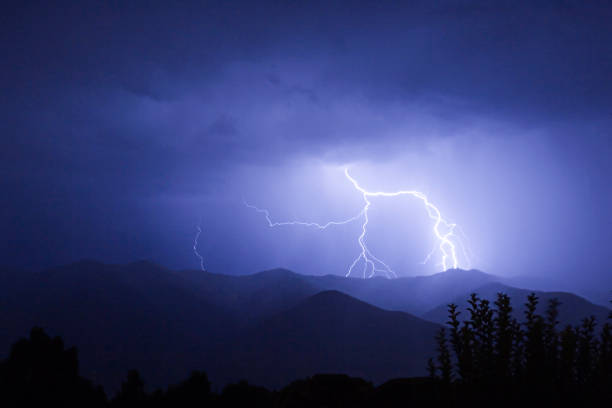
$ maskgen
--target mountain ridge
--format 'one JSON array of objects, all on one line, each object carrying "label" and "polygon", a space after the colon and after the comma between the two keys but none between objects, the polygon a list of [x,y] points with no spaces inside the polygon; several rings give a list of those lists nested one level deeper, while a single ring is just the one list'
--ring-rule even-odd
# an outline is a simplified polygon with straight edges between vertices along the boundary
[{"label": "mountain ridge", "polygon": [[245,332],[244,339],[227,345],[227,349],[231,349],[231,360],[222,364],[234,375],[226,375],[222,382],[245,379],[255,384],[274,388],[282,386],[288,377],[304,378],[317,373],[342,373],[359,376],[377,382],[382,382],[392,378],[419,375],[424,375],[427,359],[435,354],[435,344],[432,340],[440,326],[404,312],[388,311],[376,307],[335,290],[327,290],[309,297],[290,309],[266,319]]},{"label": "mountain ridge", "polygon": [[[595,304],[580,296],[570,292],[556,291],[551,292],[518,288],[513,287],[497,282],[492,282],[472,291],[482,298],[489,300],[492,304],[495,300],[497,293],[505,293],[511,297],[514,316],[521,320],[524,315],[524,305],[529,294],[535,293],[539,300],[537,313],[544,315],[548,302],[554,298],[561,302],[559,306],[559,323],[561,327],[569,324],[578,326],[584,318],[594,316],[599,324],[603,324],[607,319],[611,309]],[[440,305],[421,316],[425,319],[440,323],[447,322],[447,309],[446,305]],[[461,313],[460,318],[468,317],[467,302],[470,292],[458,297],[451,302],[457,304]]]},{"label": "mountain ridge", "polygon": [[[274,338],[283,338],[282,325],[292,327],[291,319],[300,318],[310,337],[316,337],[317,326],[339,338],[343,335],[335,331],[349,321],[350,329],[371,344],[381,345],[360,328],[359,319],[367,326],[376,327],[377,322],[398,321],[372,330],[384,332],[384,338],[395,339],[400,334],[410,339],[410,331],[393,330],[397,325],[432,327],[445,321],[425,314],[452,301],[465,298],[472,291],[484,288],[493,295],[499,288],[494,276],[480,271],[449,271],[431,276],[409,277],[392,280],[377,278],[367,280],[329,275],[323,276],[302,275],[283,268],[277,268],[243,276],[232,276],[193,270],[171,270],[147,261],[138,261],[123,265],[87,260],[38,272],[27,272],[3,269],[0,275],[0,358],[7,352],[10,344],[28,333],[32,326],[43,326],[50,334],[63,335],[67,344],[75,344],[81,350],[83,373],[111,390],[116,389],[129,368],[140,368],[147,382],[154,386],[162,386],[183,377],[192,369],[210,370],[211,378],[228,379],[232,374],[217,366],[217,376],[212,369],[234,352],[223,347],[224,342],[243,350],[251,339],[257,339],[256,331],[279,334]],[[365,371],[370,371],[373,379],[407,375],[392,364],[388,370],[378,361],[373,360],[365,344],[351,337],[345,339],[350,347],[342,348],[332,340],[321,336],[322,347],[330,347],[337,357],[333,365],[327,365],[323,359],[318,360],[320,370],[348,370],[363,363],[363,370],[351,373],[369,378]],[[390,361],[399,360],[408,368],[411,363],[403,360],[404,347],[393,339],[393,352],[385,357]],[[245,374],[257,372],[256,352],[245,352]],[[430,329],[417,348],[429,352],[435,340]],[[592,305],[583,299],[576,313],[592,310]],[[418,362],[410,373],[424,375],[425,365]],[[269,384],[286,383],[293,378],[269,378]],[[307,362],[297,361],[304,368],[303,374],[310,373]],[[291,370],[285,366],[281,372],[289,377]],[[298,339],[297,344],[305,350],[310,349]],[[332,325],[325,319],[336,316]],[[510,288],[518,293],[523,296],[522,289]],[[361,353],[351,355],[353,349],[360,349]],[[285,360],[291,361],[291,354],[285,354]],[[327,307],[326,297],[333,300]],[[381,313],[384,318],[371,317]],[[268,350],[272,359],[275,351]]]}]

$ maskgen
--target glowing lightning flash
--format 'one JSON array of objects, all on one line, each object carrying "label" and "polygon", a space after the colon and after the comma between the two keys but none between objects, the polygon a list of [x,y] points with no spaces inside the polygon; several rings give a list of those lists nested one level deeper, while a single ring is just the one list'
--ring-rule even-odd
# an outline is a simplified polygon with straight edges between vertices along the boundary
[{"label": "glowing lightning flash", "polygon": [[469,258],[460,238],[454,232],[456,225],[445,220],[436,206],[429,201],[425,194],[414,190],[402,190],[391,192],[369,191],[360,186],[358,182],[349,174],[348,169],[344,169],[345,176],[362,195],[365,204],[361,211],[356,215],[345,220],[337,221],[330,221],[324,224],[312,222],[296,221],[273,222],[268,210],[258,208],[245,202],[246,206],[260,213],[264,214],[269,226],[274,227],[294,225],[313,227],[323,230],[331,226],[348,224],[363,217],[361,232],[358,238],[358,243],[361,249],[360,253],[351,264],[346,274],[348,278],[358,263],[363,260],[363,269],[362,274],[364,278],[373,276],[377,273],[384,273],[389,279],[398,275],[384,262],[372,254],[366,244],[365,239],[369,222],[368,212],[371,205],[369,197],[387,197],[410,196],[417,198],[423,202],[429,217],[434,221],[433,232],[438,242],[422,263],[426,264],[438,249],[442,255],[440,264],[444,271],[448,269],[449,265],[456,269],[459,265],[457,254],[457,244],[462,250],[469,264]]},{"label": "glowing lightning flash", "polygon": [[[368,251],[363,241],[366,233],[366,229],[368,222],[368,216],[367,211],[371,203],[367,197],[394,197],[404,195],[409,195],[420,199],[424,204],[429,216],[434,222],[433,231],[439,242],[438,248],[442,254],[441,264],[444,270],[448,269],[447,261],[450,255],[452,262],[452,267],[456,269],[458,266],[455,244],[450,239],[454,234],[455,224],[449,223],[443,219],[438,208],[429,201],[424,193],[413,190],[402,190],[394,192],[370,192],[361,187],[355,179],[350,176],[347,169],[345,169],[345,176],[351,181],[355,188],[361,192],[366,205],[364,209],[365,220],[362,226],[362,231],[359,240],[362,252],[351,267],[347,275],[349,275],[353,266],[363,257],[366,264],[371,263],[367,257]],[[440,232],[440,225],[446,226],[447,232],[444,234]],[[425,263],[429,260],[435,251],[435,248],[427,257],[424,262]]]},{"label": "glowing lightning flash", "polygon": [[196,226],[197,230],[197,231],[196,235],[194,239],[193,247],[193,251],[196,256],[199,260],[200,262],[200,266],[202,271],[205,271],[203,256],[199,253],[198,248],[198,241],[201,234],[202,233],[201,222]]}]

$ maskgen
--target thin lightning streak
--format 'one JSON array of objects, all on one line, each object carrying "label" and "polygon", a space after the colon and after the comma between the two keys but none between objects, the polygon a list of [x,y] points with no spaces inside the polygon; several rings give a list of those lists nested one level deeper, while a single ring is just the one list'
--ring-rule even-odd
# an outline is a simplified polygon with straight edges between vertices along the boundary
[{"label": "thin lightning streak", "polygon": [[193,251],[196,256],[199,260],[200,262],[200,266],[202,271],[205,271],[203,256],[199,253],[198,248],[198,241],[201,234],[202,233],[201,222],[196,226],[197,230],[197,231],[196,235],[194,239],[193,247]]},{"label": "thin lightning streak", "polygon": [[419,263],[423,265],[424,265],[428,263],[433,255],[434,255],[437,249],[437,245],[434,245],[432,249],[428,254],[425,259],[421,262]]},{"label": "thin lightning streak", "polygon": [[[461,248],[465,259],[467,263],[467,269],[472,269],[472,259],[474,255],[471,249],[470,239],[468,237],[460,226],[455,227],[459,233],[456,237]],[[465,245],[464,243],[465,240]]]},{"label": "thin lightning streak", "polygon": [[[384,262],[372,254],[366,244],[367,227],[369,223],[368,211],[371,205],[370,197],[386,197],[411,196],[417,198],[423,202],[429,218],[434,221],[433,232],[438,242],[422,263],[427,263],[438,249],[441,254],[440,266],[446,271],[450,266],[456,269],[459,265],[456,246],[453,240],[457,241],[463,252],[465,258],[470,261],[461,239],[453,232],[458,225],[446,221],[437,207],[429,201],[426,195],[418,191],[412,190],[401,190],[392,192],[374,191],[369,191],[365,189],[349,174],[348,169],[344,169],[345,176],[362,195],[364,206],[360,212],[353,217],[340,221],[332,221],[322,224],[312,222],[296,221],[276,222],[272,221],[269,211],[249,204],[245,202],[246,206],[260,213],[264,214],[269,226],[274,227],[294,225],[313,227],[323,230],[331,226],[348,224],[363,217],[360,234],[357,241],[361,249],[360,253],[352,262],[345,276],[349,277],[359,262],[363,260],[362,278],[372,277],[377,273],[382,273],[389,277],[397,277],[396,273]],[[445,229],[445,233],[441,232],[441,227]],[[464,235],[462,231],[459,232]]]},{"label": "thin lightning streak", "polygon": [[[345,169],[345,175],[351,182],[356,189],[361,192],[366,203],[364,210],[365,220],[362,226],[362,233],[359,238],[359,241],[362,251],[359,258],[363,258],[366,264],[370,263],[374,267],[371,260],[367,256],[367,249],[364,242],[368,221],[367,212],[371,203],[367,197],[395,197],[405,195],[413,196],[419,199],[424,203],[429,216],[434,222],[433,231],[439,242],[438,248],[442,254],[441,266],[444,270],[448,269],[448,265],[447,261],[450,256],[452,263],[452,267],[456,269],[458,266],[458,262],[456,252],[456,248],[450,237],[454,235],[453,231],[456,225],[448,222],[442,218],[439,209],[428,200],[425,194],[414,190],[401,190],[393,192],[369,191],[360,186],[358,182],[349,174],[348,169]],[[448,231],[445,235],[440,232],[440,225],[444,225]],[[350,268],[346,276],[350,275],[352,268]]]},{"label": "thin lightning streak", "polygon": [[253,209],[257,212],[264,214],[269,226],[269,227],[273,227],[293,225],[297,225],[310,227],[314,227],[322,230],[327,228],[333,225],[342,225],[347,224],[361,217],[364,211],[363,210],[356,215],[348,219],[341,221],[331,221],[324,224],[321,224],[313,222],[291,221],[287,222],[273,222],[270,216],[269,211],[265,209],[261,209],[244,201],[245,206],[249,208]]}]

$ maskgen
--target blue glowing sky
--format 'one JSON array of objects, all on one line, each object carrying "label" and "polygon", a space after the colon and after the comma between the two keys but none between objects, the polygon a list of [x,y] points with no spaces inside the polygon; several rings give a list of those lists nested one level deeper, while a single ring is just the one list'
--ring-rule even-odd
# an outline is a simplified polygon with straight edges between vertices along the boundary
[{"label": "blue glowing sky", "polygon": [[[148,8],[109,6],[102,2],[15,5],[2,16],[1,112],[2,144],[0,153],[2,189],[0,223],[5,238],[0,246],[2,264],[37,269],[89,257],[115,263],[147,258],[173,268],[198,268],[191,246],[198,221],[202,220],[201,252],[210,271],[239,274],[280,266],[308,274],[344,273],[358,252],[359,223],[322,231],[303,228],[269,229],[263,217],[244,206],[243,200],[267,209],[276,220],[298,219],[319,222],[350,217],[360,210],[363,200],[343,175],[344,166],[370,190],[415,189],[426,193],[448,219],[461,225],[470,240],[474,267],[499,275],[528,275],[588,286],[612,285],[609,263],[612,244],[611,140],[612,62],[612,8],[603,1],[500,2],[476,1],[413,2],[409,7],[380,1],[356,5],[339,2],[209,2],[169,7],[167,2],[152,2]],[[435,261],[425,267],[419,264],[434,244],[430,222],[420,203],[406,199],[373,201],[368,241],[370,248],[403,276],[436,272]]]}]

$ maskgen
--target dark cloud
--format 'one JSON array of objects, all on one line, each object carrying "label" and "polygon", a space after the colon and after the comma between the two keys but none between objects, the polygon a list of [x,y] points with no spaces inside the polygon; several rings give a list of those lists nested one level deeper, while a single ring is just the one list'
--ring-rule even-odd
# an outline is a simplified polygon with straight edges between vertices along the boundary
[{"label": "dark cloud", "polygon": [[[598,268],[612,240],[606,208],[610,208],[610,117],[612,58],[612,10],[605,1],[487,2],[448,1],[399,3],[287,2],[186,2],[169,6],[167,2],[147,2],[146,7],[112,2],[29,2],[8,7],[2,17],[3,64],[0,77],[0,118],[3,124],[0,174],[4,190],[0,226],[11,239],[0,248],[5,263],[38,267],[90,256],[122,261],[140,257],[154,258],[173,266],[186,266],[190,262],[189,242],[194,221],[200,213],[214,211],[217,220],[235,217],[240,196],[270,191],[303,163],[339,164],[357,162],[371,166],[398,165],[405,182],[445,184],[472,225],[482,226],[477,238],[491,269],[507,271],[533,264],[542,269],[559,269],[571,264]],[[478,221],[482,219],[512,218],[515,225],[528,224],[542,216],[543,208],[522,217],[517,210],[533,211],[501,187],[506,179],[523,193],[557,208],[545,215],[545,227],[564,237],[547,240],[541,251],[547,256],[499,254],[484,242],[499,231]],[[210,262],[235,274],[289,259],[254,255],[234,236],[255,234],[260,225],[233,223],[233,229],[210,226],[218,236]],[[480,215],[489,191],[518,202],[504,204],[491,198],[502,210],[480,216],[469,213],[457,185],[467,188]],[[515,245],[526,250],[533,244],[521,228],[508,228],[511,233],[499,246]],[[222,259],[236,250],[255,256],[253,265]],[[560,256],[557,251],[575,238],[575,256]],[[575,196],[558,205],[553,204],[573,188]],[[307,185],[314,191],[320,181],[310,180]],[[267,248],[278,242],[268,236]],[[291,255],[297,265],[302,257]]]}]

